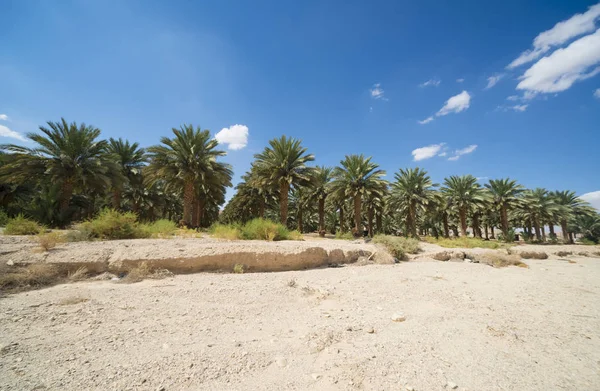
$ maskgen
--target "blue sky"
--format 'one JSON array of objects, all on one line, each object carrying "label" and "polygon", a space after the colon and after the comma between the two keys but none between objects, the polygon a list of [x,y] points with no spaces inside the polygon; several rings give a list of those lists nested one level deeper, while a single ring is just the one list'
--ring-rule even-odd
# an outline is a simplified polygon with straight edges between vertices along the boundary
[{"label": "blue sky", "polygon": [[301,138],[320,164],[335,165],[348,153],[365,153],[387,170],[389,180],[399,168],[421,166],[439,183],[448,175],[472,174],[482,178],[512,177],[528,187],[571,189],[600,201],[600,134],[600,2],[565,0],[452,1],[203,1],[65,1],[1,0],[0,9],[0,143],[18,142],[21,134],[36,130],[39,125],[65,117],[69,121],[85,122],[101,128],[104,137],[125,137],[149,147],[182,123],[194,123],[219,135],[237,178],[247,170],[254,154],[263,149],[269,139],[284,134]]}]

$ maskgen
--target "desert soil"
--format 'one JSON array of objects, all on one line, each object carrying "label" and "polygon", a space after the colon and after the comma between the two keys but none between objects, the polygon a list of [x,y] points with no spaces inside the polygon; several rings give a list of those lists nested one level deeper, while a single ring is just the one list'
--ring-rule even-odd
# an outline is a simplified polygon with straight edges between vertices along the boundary
[{"label": "desert soil", "polygon": [[[525,260],[529,268],[494,268],[483,264],[434,261],[421,256],[418,260],[389,265],[346,265],[342,267],[272,273],[223,274],[211,273],[189,274],[131,284],[108,281],[80,282],[6,296],[0,300],[0,390],[472,390],[600,390],[600,259],[575,255],[561,258],[554,255],[548,260]],[[589,246],[565,246],[572,251]],[[426,252],[438,250],[427,244]]]}]

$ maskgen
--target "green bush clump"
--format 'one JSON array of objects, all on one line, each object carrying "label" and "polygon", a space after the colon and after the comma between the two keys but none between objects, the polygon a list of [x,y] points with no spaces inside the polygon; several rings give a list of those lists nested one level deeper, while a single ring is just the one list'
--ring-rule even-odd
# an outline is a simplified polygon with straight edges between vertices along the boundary
[{"label": "green bush clump", "polygon": [[209,232],[213,237],[231,240],[265,240],[269,241],[292,240],[302,240],[302,236],[300,232],[296,231],[290,231],[281,224],[265,219],[258,218],[250,221],[243,225],[229,224],[213,224],[209,230]]},{"label": "green bush clump", "polygon": [[424,240],[430,243],[439,245],[439,246],[447,248],[479,248],[496,249],[502,247],[498,242],[490,241],[482,240],[484,239],[466,237],[450,238],[437,239],[430,237],[428,237]]},{"label": "green bush clump", "polygon": [[170,220],[165,219],[161,219],[148,224],[142,224],[141,229],[146,232],[147,235],[153,237],[160,237],[171,236],[177,231],[177,227],[176,223]]},{"label": "green bush clump", "polygon": [[230,240],[236,240],[241,239],[241,230],[239,226],[230,224],[223,224],[215,223],[209,228],[209,232],[213,237]]},{"label": "green bush clump", "polygon": [[389,235],[375,235],[373,239],[373,243],[381,244],[395,257],[399,259],[403,259],[406,253],[415,254],[420,250],[418,240],[412,238],[408,238],[400,237]]},{"label": "green bush clump", "polygon": [[347,232],[343,233],[339,231],[337,233],[336,231],[335,239],[348,240],[353,240],[355,239],[352,233],[351,232]]},{"label": "green bush clump", "polygon": [[110,240],[115,239],[125,239],[146,238],[151,235],[141,224],[137,222],[137,215],[131,212],[121,212],[108,208],[102,210],[97,217],[89,221],[79,224],[76,229],[83,232],[89,232],[89,237],[92,238],[106,239]]},{"label": "green bush clump", "polygon": [[3,227],[8,223],[9,219],[9,218],[6,212],[5,211],[0,209],[0,227]]},{"label": "green bush clump", "polygon": [[38,223],[32,220],[26,218],[21,214],[13,218],[8,220],[5,227],[4,234],[9,235],[36,235],[43,231],[43,227]]}]

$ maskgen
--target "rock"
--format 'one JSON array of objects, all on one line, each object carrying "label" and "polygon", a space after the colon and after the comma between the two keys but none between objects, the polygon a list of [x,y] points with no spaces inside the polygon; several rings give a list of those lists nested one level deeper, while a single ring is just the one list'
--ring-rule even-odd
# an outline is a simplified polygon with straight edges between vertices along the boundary
[{"label": "rock", "polygon": [[287,361],[286,359],[282,357],[278,357],[277,359],[276,357],[276,363],[278,367],[282,368],[286,366],[287,366]]},{"label": "rock", "polygon": [[391,320],[395,322],[404,322],[406,319],[405,315],[402,313],[396,313],[391,316]]},{"label": "rock", "polygon": [[408,386],[405,387],[406,391],[413,391],[415,390],[414,387],[406,385]]},{"label": "rock", "polygon": [[374,328],[372,327],[368,327],[366,330],[367,333],[372,334],[375,332]]},{"label": "rock", "polygon": [[7,266],[14,266],[14,261],[12,260],[8,260],[6,263]]},{"label": "rock", "polygon": [[446,388],[450,389],[454,389],[458,388],[458,385],[450,381],[448,381],[446,385]]},{"label": "rock", "polygon": [[317,373],[313,373],[312,375],[311,373],[311,377],[316,381],[320,380],[322,377],[322,375]]}]

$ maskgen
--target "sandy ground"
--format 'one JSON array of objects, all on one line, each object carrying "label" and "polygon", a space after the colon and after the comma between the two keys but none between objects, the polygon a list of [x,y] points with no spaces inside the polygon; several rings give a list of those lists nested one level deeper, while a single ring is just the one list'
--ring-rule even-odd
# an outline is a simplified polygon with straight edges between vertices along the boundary
[{"label": "sandy ground", "polygon": [[368,265],[273,273],[227,274],[201,273],[131,284],[108,281],[80,282],[0,298],[0,390],[412,390],[524,390],[600,390],[600,258],[568,256],[575,264],[556,258],[526,261],[530,269],[511,267],[497,269],[483,264],[432,261],[422,257],[418,261],[389,265]]}]

